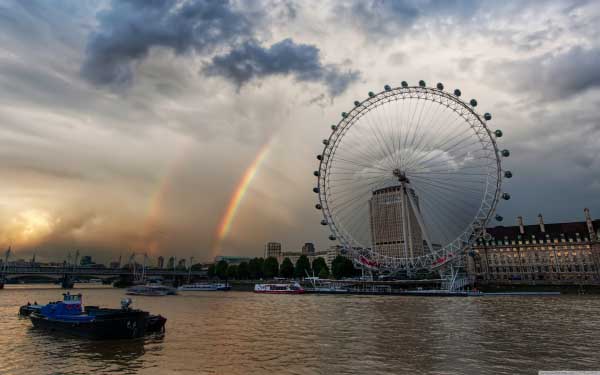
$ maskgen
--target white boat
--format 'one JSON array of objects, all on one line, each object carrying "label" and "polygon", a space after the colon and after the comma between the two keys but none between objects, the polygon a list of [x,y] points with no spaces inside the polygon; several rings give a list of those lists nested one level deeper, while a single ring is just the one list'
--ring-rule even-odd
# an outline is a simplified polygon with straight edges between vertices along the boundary
[{"label": "white boat", "polygon": [[305,291],[299,283],[293,282],[294,283],[276,284],[255,284],[254,293],[274,294],[301,294],[305,292]]},{"label": "white boat", "polygon": [[327,280],[321,280],[317,278],[312,280],[313,288],[307,288],[306,292],[313,293],[334,294],[338,294],[349,293],[350,291],[348,288],[337,285],[334,283]]},{"label": "white boat", "polygon": [[172,287],[160,284],[148,284],[144,285],[139,285],[131,287],[126,290],[126,294],[131,295],[159,296],[172,295],[177,294],[177,289]]},{"label": "white boat", "polygon": [[177,288],[180,291],[226,291],[232,289],[228,284],[220,283],[195,283],[193,284],[188,284],[182,285]]}]

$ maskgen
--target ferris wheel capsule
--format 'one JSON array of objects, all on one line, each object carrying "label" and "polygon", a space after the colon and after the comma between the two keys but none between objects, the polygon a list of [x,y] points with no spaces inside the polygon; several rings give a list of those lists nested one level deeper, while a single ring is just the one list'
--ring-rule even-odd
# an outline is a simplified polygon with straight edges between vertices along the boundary
[{"label": "ferris wheel capsule", "polygon": [[385,85],[384,88],[385,91],[391,91],[391,87],[389,85]]},{"label": "ferris wheel capsule", "polygon": [[419,82],[419,86],[421,87],[425,87],[426,86],[426,82],[424,80],[420,80]]},{"label": "ferris wheel capsule", "polygon": [[320,189],[318,187],[314,187],[313,190],[314,193],[319,193]]},{"label": "ferris wheel capsule", "polygon": [[510,194],[509,194],[505,192],[505,193],[502,194],[502,199],[507,200],[509,200],[511,198]]},{"label": "ferris wheel capsule", "polygon": [[328,225],[328,224],[327,220],[324,219],[320,221],[320,224],[324,226]]},{"label": "ferris wheel capsule", "polygon": [[496,129],[494,133],[497,138],[499,138],[503,136],[503,132],[500,129]]},{"label": "ferris wheel capsule", "polygon": [[510,155],[510,151],[506,149],[505,149],[501,151],[501,155],[504,157],[509,157]]},{"label": "ferris wheel capsule", "polygon": [[476,107],[477,105],[477,101],[475,99],[471,99],[470,101],[470,105],[473,107]]},{"label": "ferris wheel capsule", "polygon": [[496,221],[501,222],[503,221],[503,217],[500,215],[496,215],[495,217]]},{"label": "ferris wheel capsule", "polygon": [[504,172],[504,177],[507,178],[512,178],[513,176],[512,172],[508,170]]},{"label": "ferris wheel capsule", "polygon": [[337,236],[331,235],[329,236],[329,240],[334,241],[338,238],[335,237]]},{"label": "ferris wheel capsule", "polygon": [[342,112],[341,115],[344,119],[345,118],[349,115],[345,112]]},{"label": "ferris wheel capsule", "polygon": [[356,107],[360,106],[360,102],[358,101],[354,101],[354,106]]},{"label": "ferris wheel capsule", "polygon": [[461,95],[461,91],[459,89],[455,89],[454,91],[454,95],[458,97],[462,96]]},{"label": "ferris wheel capsule", "polygon": [[375,96],[375,93],[371,91],[368,93],[369,97],[371,97],[371,98]]},{"label": "ferris wheel capsule", "polygon": [[316,157],[316,159],[320,161],[323,160],[323,156],[322,154],[318,154]]},{"label": "ferris wheel capsule", "polygon": [[408,87],[408,83],[406,81],[402,81],[401,84],[402,87],[404,88]]},{"label": "ferris wheel capsule", "polygon": [[315,207],[317,210],[321,210],[322,209],[322,205],[318,203],[315,205]]},{"label": "ferris wheel capsule", "polygon": [[320,176],[320,172],[315,170],[313,173],[314,176],[319,177]]},{"label": "ferris wheel capsule", "polygon": [[484,118],[486,121],[490,121],[492,118],[491,114],[490,113],[486,113],[484,114]]},{"label": "ferris wheel capsule", "polygon": [[438,90],[443,90],[444,88],[444,86],[441,82],[436,84],[438,85],[436,86]]},{"label": "ferris wheel capsule", "polygon": [[329,146],[329,140],[327,139],[323,139],[322,143],[327,146],[328,144]]},{"label": "ferris wheel capsule", "polygon": [[337,129],[337,125],[331,125],[331,127],[332,131],[336,131]]}]

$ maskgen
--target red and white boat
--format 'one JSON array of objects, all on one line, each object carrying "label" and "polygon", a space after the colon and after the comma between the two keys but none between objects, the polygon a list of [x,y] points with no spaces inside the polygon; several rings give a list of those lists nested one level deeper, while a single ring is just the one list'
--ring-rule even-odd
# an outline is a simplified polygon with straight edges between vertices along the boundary
[{"label": "red and white boat", "polygon": [[301,294],[306,292],[298,282],[292,282],[294,283],[276,284],[255,284],[254,293],[274,294]]}]

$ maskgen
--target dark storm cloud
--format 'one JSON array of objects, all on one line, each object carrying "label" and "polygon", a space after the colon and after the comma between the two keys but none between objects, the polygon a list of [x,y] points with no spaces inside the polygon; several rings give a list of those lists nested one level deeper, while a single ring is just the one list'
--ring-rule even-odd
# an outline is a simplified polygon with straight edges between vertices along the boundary
[{"label": "dark storm cloud", "polygon": [[239,87],[254,79],[271,75],[293,75],[298,81],[321,82],[327,86],[331,95],[335,96],[344,92],[351,83],[357,81],[360,75],[357,71],[343,71],[340,67],[330,64],[323,64],[320,59],[320,52],[318,48],[312,45],[296,43],[290,39],[285,39],[265,49],[254,41],[249,41],[225,54],[214,57],[209,65],[205,66],[203,70],[206,74],[224,77],[231,80]]},{"label": "dark storm cloud", "polygon": [[152,47],[163,47],[173,50],[177,55],[193,51],[200,53],[208,52],[225,43],[232,43],[252,33],[251,14],[244,14],[237,10],[226,0],[194,0],[185,2],[164,0],[121,0],[112,2],[111,8],[99,15],[99,29],[89,37],[86,52],[86,59],[82,67],[82,75],[90,81],[98,85],[108,85],[119,86],[131,84],[134,64],[145,58]]},{"label": "dark storm cloud", "polygon": [[488,71],[498,77],[500,81],[514,89],[534,93],[542,99],[554,100],[569,97],[600,86],[600,48],[584,48],[580,46],[575,46],[562,51],[546,53],[542,55],[527,59],[513,61],[495,62],[488,65]]},{"label": "dark storm cloud", "polygon": [[[266,48],[261,47],[254,39],[257,26],[263,19],[264,14],[250,9],[238,10],[230,2],[220,0],[160,1],[128,0],[112,2],[112,7],[98,16],[100,27],[89,38],[86,50],[86,57],[81,70],[82,76],[94,84],[115,87],[130,86],[134,77],[135,64],[147,57],[152,48],[159,47],[171,50],[178,55],[194,52],[200,55],[212,54],[217,49],[233,46],[230,52],[213,58],[210,66],[204,70],[207,74],[221,76],[233,80],[239,87],[251,79],[275,75],[293,75],[298,81],[324,82],[332,96],[338,95],[360,76],[356,71],[343,72],[337,66],[321,62],[318,48],[312,45],[294,43],[290,38]],[[296,11],[291,3],[284,3],[285,18],[295,18]]]}]

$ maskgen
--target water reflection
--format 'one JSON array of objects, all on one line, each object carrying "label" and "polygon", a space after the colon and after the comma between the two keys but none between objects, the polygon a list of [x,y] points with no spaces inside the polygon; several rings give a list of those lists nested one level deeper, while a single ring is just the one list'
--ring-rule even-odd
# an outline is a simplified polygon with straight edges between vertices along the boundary
[{"label": "water reflection", "polygon": [[[498,374],[535,373],[539,370],[600,370],[600,336],[596,335],[600,320],[600,298],[592,296],[478,298],[445,298],[354,296],[282,296],[234,292],[200,293],[160,298],[134,298],[134,306],[168,317],[165,335],[135,341],[97,342],[51,335],[32,329],[30,320],[15,317],[20,304],[29,299],[41,301],[56,300],[61,291],[5,290],[0,293],[0,374],[83,374],[165,374],[305,374]],[[84,296],[90,304],[113,306],[122,298],[122,290],[84,290]]]},{"label": "water reflection", "polygon": [[144,339],[128,340],[100,341],[88,340],[58,333],[51,333],[47,331],[30,327],[27,331],[27,337],[28,352],[35,353],[36,357],[44,367],[60,373],[71,374],[89,372],[96,374],[134,374],[144,367],[144,355],[150,350],[155,356],[161,350],[164,334],[150,336]]}]

